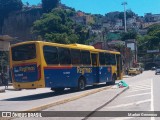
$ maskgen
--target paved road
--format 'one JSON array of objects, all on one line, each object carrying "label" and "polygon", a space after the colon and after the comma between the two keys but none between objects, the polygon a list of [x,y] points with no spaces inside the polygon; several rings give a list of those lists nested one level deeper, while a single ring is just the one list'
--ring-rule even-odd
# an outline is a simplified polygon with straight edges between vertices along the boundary
[{"label": "paved road", "polygon": [[[160,95],[159,93],[160,89],[160,75],[154,75],[154,71],[147,71],[142,74],[136,76],[130,79],[126,79],[127,83],[129,83],[130,87],[130,89],[124,93],[115,100],[108,105],[102,108],[100,111],[156,111],[160,111],[160,103],[159,105]],[[131,117],[112,118],[104,118],[102,119],[119,120],[156,120],[160,119],[160,118],[148,117],[136,117],[131,116]],[[89,118],[89,120],[92,119],[94,120],[98,118]],[[142,112],[138,112],[140,113]]]},{"label": "paved road", "polygon": [[160,75],[155,75],[157,76],[153,77],[152,81],[153,89],[153,94],[152,92],[153,96],[153,104],[154,102],[153,107],[152,109],[156,111],[160,111]]},{"label": "paved road", "polygon": [[[151,83],[153,87],[152,88],[152,96],[151,94],[152,98],[151,110],[154,111],[160,111],[160,75],[157,75],[153,77],[154,78],[150,80],[152,80],[152,83]],[[155,120],[158,120],[158,118],[155,118]],[[153,118],[152,120],[154,120]]]},{"label": "paved road", "polygon": [[[159,93],[160,89],[159,85],[160,75],[154,75],[154,71],[146,71],[142,74],[138,75],[131,78],[125,78],[124,80],[129,84],[130,88],[119,96],[114,100],[110,103],[105,105],[106,100],[108,92],[111,92],[114,89],[110,89],[111,91],[104,91],[81,99],[57,106],[52,107],[45,110],[46,111],[94,111],[94,110],[99,111],[150,111],[159,110],[160,112],[159,101],[160,96]],[[72,119],[75,120],[79,120],[83,119],[88,120],[100,120],[98,119],[105,120],[152,120],[156,120],[160,119],[160,118],[142,117],[132,117],[134,116],[128,117],[99,117],[92,117],[98,112],[93,112],[93,114],[90,114],[90,117],[77,117],[67,118],[61,117],[63,118],[58,117],[54,118],[55,120],[64,120],[62,119],[68,120]],[[47,118],[45,119],[49,120],[53,119],[53,118]]]},{"label": "paved road", "polygon": [[20,111],[24,111],[29,110],[33,108],[34,108],[47,104],[52,103],[63,100],[64,99],[70,98],[81,95],[86,94],[95,90],[102,89],[108,89],[111,87],[109,86],[102,85],[98,87],[98,85],[94,90],[93,87],[89,87],[87,90],[78,92],[71,91],[67,90],[62,93],[56,93],[52,91],[48,88],[37,89],[29,90],[15,91],[11,89],[12,90],[6,90],[6,92],[4,93],[0,93],[0,111],[16,111],[16,110]]},{"label": "paved road", "polygon": [[[73,101],[46,109],[45,111],[95,111],[93,110],[102,111],[147,111],[160,110],[159,102],[160,96],[159,92],[160,90],[159,84],[160,80],[160,75],[154,75],[154,71],[145,71],[144,73],[130,78],[125,78],[124,80],[129,84],[130,88],[119,96],[109,104],[105,104],[108,99],[116,94],[121,90],[122,92],[122,89],[112,89],[110,88],[102,91]],[[25,110],[30,109],[37,106],[58,100],[60,100],[68,97],[72,97],[77,95],[86,93],[95,90],[93,89],[89,89],[85,91],[79,92],[65,92],[65,94],[56,94],[52,92],[48,89],[38,89],[36,90],[12,91],[11,91],[7,93],[11,96],[6,96],[5,92],[0,99],[0,110]],[[96,118],[90,117],[85,119],[90,119],[88,120],[100,119],[123,120],[127,119],[140,120],[153,120],[156,118],[146,118],[148,117],[142,118],[127,117],[125,118]],[[74,118],[76,117],[72,118],[65,118],[66,119],[68,120],[73,119],[79,120],[84,118],[85,117]],[[64,116],[63,118],[53,118],[56,119],[64,119]],[[38,118],[38,120],[44,119],[42,118]],[[52,118],[44,118],[47,119],[54,119]],[[25,95],[21,95],[25,92]],[[93,115],[95,114],[91,114],[91,116]],[[102,88],[105,87],[104,85]],[[157,117],[156,120],[158,119]]]}]

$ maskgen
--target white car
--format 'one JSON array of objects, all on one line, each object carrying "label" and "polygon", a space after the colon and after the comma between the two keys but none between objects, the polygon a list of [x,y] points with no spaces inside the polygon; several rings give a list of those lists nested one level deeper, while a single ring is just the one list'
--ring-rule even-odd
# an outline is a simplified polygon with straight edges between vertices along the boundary
[{"label": "white car", "polygon": [[156,74],[160,73],[160,67],[157,67],[155,71],[155,75],[158,75]]}]

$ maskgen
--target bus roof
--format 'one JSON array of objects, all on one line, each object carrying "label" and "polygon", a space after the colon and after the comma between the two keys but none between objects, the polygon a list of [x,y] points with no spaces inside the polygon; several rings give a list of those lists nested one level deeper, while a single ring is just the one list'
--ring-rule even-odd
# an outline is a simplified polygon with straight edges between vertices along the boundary
[{"label": "bus roof", "polygon": [[70,44],[67,46],[72,47],[76,47],[86,49],[95,49],[94,46],[87,45],[79,44]]},{"label": "bus roof", "polygon": [[120,54],[120,52],[107,50],[97,49],[93,48],[95,47],[90,45],[76,44],[77,43],[73,44],[62,44],[49,42],[41,41],[28,41],[24,42],[21,42],[10,46],[12,47],[24,44],[35,43],[43,43],[47,45],[51,45],[61,47],[71,48],[76,49],[80,49],[89,50],[95,52],[104,52],[116,54]]}]

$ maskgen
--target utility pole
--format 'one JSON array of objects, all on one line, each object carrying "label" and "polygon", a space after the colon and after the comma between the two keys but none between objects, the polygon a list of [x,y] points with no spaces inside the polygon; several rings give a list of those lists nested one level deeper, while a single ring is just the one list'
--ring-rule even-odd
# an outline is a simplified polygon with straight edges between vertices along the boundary
[{"label": "utility pole", "polygon": [[127,32],[127,31],[126,18],[126,8],[127,2],[122,2],[124,3],[120,4],[124,6],[124,20],[125,32]]}]

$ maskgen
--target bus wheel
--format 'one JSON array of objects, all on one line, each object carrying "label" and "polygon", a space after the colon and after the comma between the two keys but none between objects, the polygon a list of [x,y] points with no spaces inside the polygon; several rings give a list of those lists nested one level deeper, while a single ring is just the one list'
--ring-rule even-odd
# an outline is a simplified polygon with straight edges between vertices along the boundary
[{"label": "bus wheel", "polygon": [[60,92],[64,91],[64,88],[51,88],[51,90],[56,92]]},{"label": "bus wheel", "polygon": [[19,88],[17,89],[15,90],[17,91],[21,91],[23,89]]},{"label": "bus wheel", "polygon": [[85,82],[86,81],[82,78],[80,78],[78,82],[78,90],[81,91],[79,90],[84,90],[86,85]]}]

